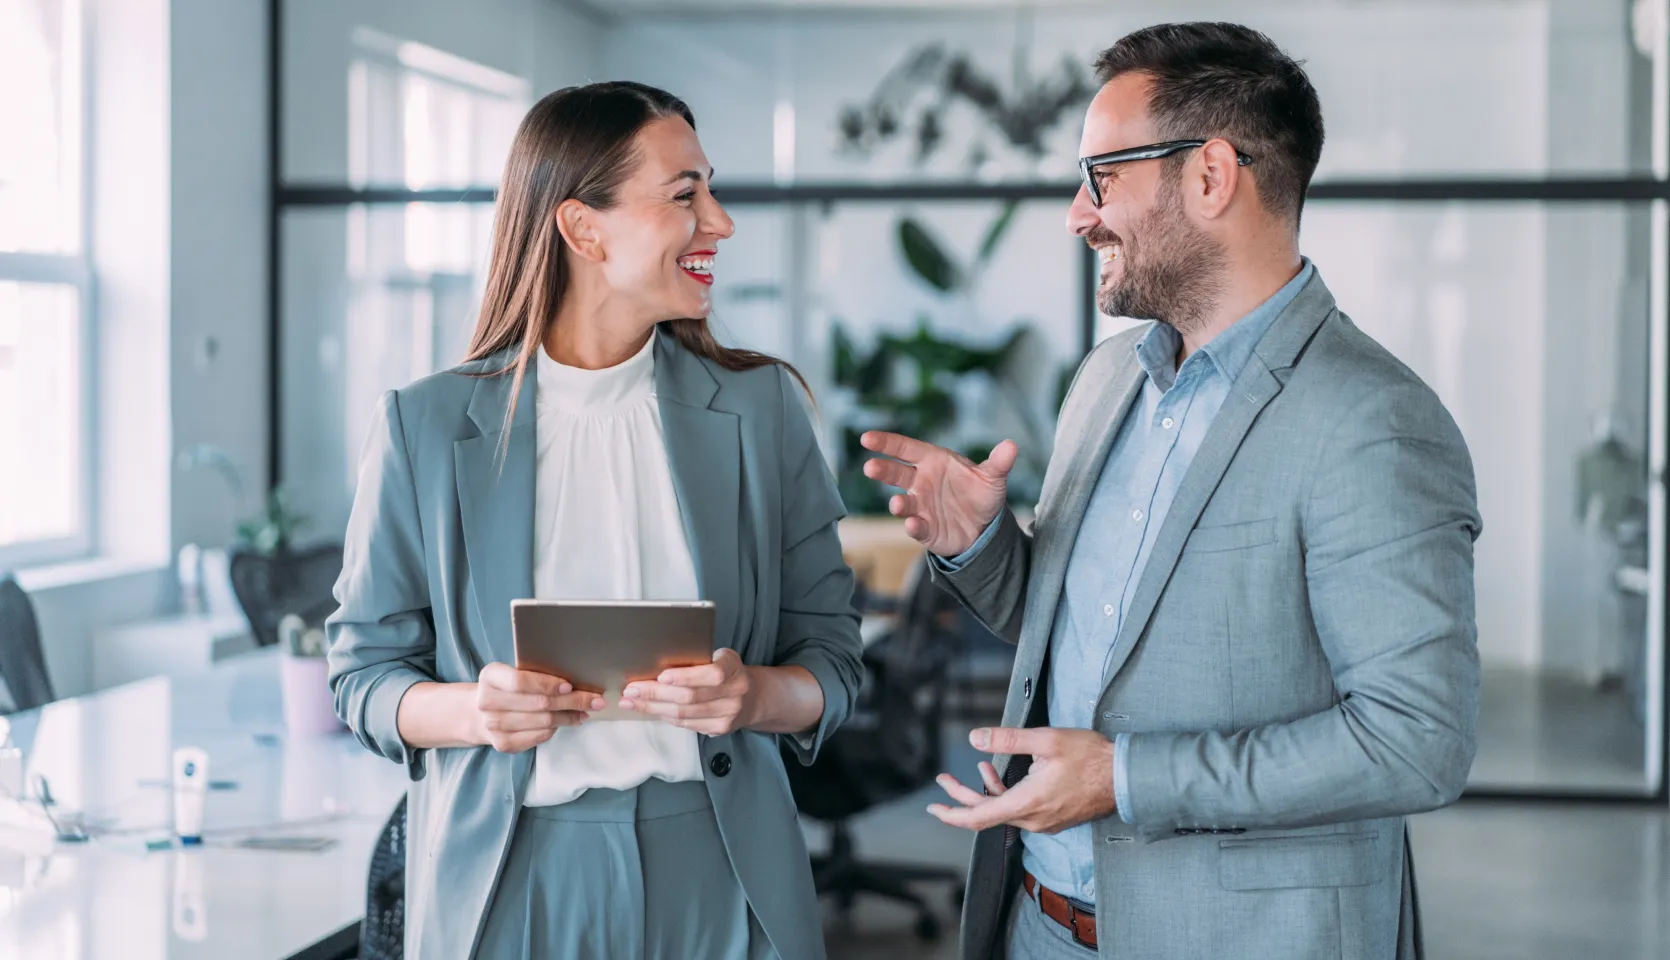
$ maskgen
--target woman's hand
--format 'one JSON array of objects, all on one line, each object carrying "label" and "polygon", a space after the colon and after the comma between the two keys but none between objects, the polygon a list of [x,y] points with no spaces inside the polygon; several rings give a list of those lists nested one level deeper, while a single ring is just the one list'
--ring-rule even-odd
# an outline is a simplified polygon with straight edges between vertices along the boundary
[{"label": "woman's hand", "polygon": [[559,727],[579,725],[590,716],[587,711],[604,709],[605,701],[595,694],[575,691],[566,680],[535,672],[520,670],[503,663],[490,663],[482,669],[475,689],[474,742],[491,746],[499,752],[513,754],[523,752],[549,740]]},{"label": "woman's hand", "polygon": [[676,726],[710,736],[724,735],[751,725],[754,688],[752,673],[733,649],[721,648],[715,652],[712,664],[666,670],[654,681],[633,681],[624,691],[621,706],[659,718]]}]

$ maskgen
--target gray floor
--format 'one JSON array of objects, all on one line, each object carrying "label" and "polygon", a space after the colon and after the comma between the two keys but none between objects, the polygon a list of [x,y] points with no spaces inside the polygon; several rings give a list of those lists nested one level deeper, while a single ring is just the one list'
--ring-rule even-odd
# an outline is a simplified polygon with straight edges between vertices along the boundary
[{"label": "gray floor", "polygon": [[1492,668],[1483,674],[1478,753],[1469,782],[1475,787],[1564,789],[1638,793],[1644,791],[1644,727],[1635,718],[1628,695],[1619,686],[1598,689],[1574,678]]},{"label": "gray floor", "polygon": [[[1670,811],[1636,807],[1465,802],[1453,808],[1415,818],[1414,837],[1429,955],[1437,960],[1574,960],[1662,960],[1670,955]],[[848,925],[829,915],[826,925],[832,960],[932,960],[955,957],[955,924],[947,890],[926,890],[947,919],[947,934],[932,945],[915,939],[911,911],[864,899]],[[861,852],[896,859],[963,865],[970,837],[935,820],[922,809],[940,794],[935,787],[861,818],[855,830]],[[960,775],[972,770],[976,755],[959,740],[948,757],[948,768]],[[811,827],[813,844],[822,837]]]}]

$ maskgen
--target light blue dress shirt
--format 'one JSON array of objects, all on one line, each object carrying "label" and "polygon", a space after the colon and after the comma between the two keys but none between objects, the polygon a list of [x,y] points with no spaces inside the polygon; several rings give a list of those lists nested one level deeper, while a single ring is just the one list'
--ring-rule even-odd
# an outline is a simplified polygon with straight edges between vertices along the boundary
[{"label": "light blue dress shirt", "polygon": [[[1048,712],[1051,727],[1094,729],[1094,712],[1104,691],[1106,668],[1126,612],[1173,499],[1214,418],[1264,333],[1315,273],[1308,259],[1298,274],[1274,296],[1177,365],[1182,339],[1172,327],[1157,322],[1136,346],[1136,357],[1146,376],[1140,395],[1121,425],[1093,491],[1071,555],[1051,635]],[[1090,904],[1096,903],[1092,826],[1086,823],[1054,835],[1023,833],[1025,867],[1044,887]],[[1129,734],[1121,734],[1114,742],[1114,786],[1119,815],[1129,821],[1125,750]],[[958,570],[986,545],[998,525],[995,520],[968,551],[950,560],[935,559],[947,570]]]}]

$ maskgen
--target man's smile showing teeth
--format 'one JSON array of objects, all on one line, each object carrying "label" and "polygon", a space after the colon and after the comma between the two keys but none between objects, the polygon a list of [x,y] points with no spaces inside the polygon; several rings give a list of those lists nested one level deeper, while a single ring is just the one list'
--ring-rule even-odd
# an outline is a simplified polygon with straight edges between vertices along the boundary
[{"label": "man's smile showing teeth", "polygon": [[1115,262],[1121,258],[1122,244],[1111,244],[1096,249],[1099,266],[1104,270],[1108,268]]},{"label": "man's smile showing teeth", "polygon": [[677,262],[681,269],[688,275],[699,282],[709,285],[713,283],[712,267],[714,262],[715,254],[711,252],[703,252],[679,258]]}]

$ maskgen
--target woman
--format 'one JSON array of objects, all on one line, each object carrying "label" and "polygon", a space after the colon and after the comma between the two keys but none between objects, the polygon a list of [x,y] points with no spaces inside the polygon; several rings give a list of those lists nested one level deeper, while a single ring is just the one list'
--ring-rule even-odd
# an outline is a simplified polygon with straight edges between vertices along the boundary
[{"label": "woman", "polygon": [[[843,513],[790,368],[763,355],[720,347],[706,326],[716,248],[735,228],[708,188],[711,173],[685,103],[639,84],[609,83],[566,89],[540,100],[520,125],[503,178],[484,302],[466,363],[383,396],[361,469],[331,630],[330,675],[339,714],[367,748],[407,766],[413,781],[408,816],[406,946],[408,957],[806,958],[824,955],[815,892],[778,745],[780,735],[805,763],[852,708],[859,683],[858,624],[834,523]],[[644,713],[653,723],[589,721],[605,701],[512,665],[511,601],[519,599],[709,599],[717,606],[714,662],[630,685],[620,705]]]}]

